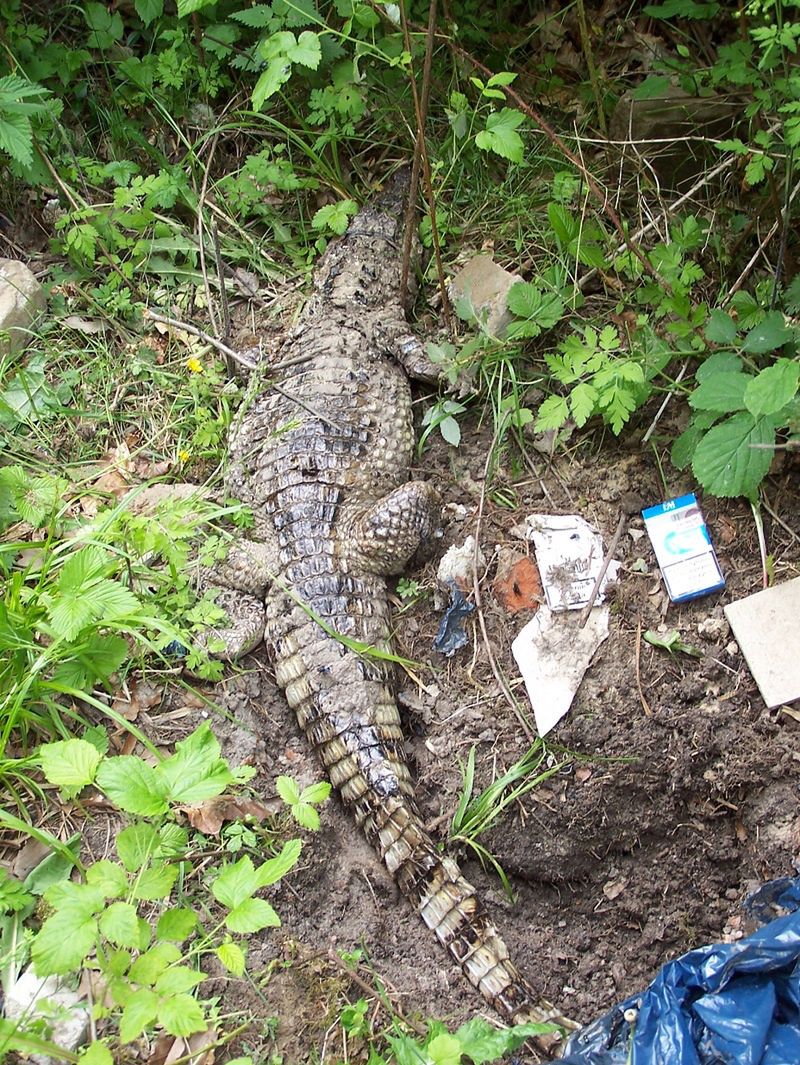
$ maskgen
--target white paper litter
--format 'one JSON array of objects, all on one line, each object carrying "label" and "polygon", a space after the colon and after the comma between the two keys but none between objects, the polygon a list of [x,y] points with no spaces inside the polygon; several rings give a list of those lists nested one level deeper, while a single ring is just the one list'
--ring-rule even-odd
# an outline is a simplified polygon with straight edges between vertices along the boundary
[{"label": "white paper litter", "polygon": [[521,631],[512,644],[512,652],[525,682],[540,737],[544,737],[568,711],[585,673],[596,651],[609,634],[609,606],[594,607],[590,612],[585,627],[579,628],[579,616],[575,614],[554,613],[543,604],[533,618]]},{"label": "white paper litter", "polygon": [[[601,534],[578,515],[532,514],[526,520],[527,537],[534,543],[537,562],[548,606],[554,611],[579,610],[586,605],[603,562],[604,552]],[[601,584],[595,603],[602,603],[606,586],[616,578],[620,563],[611,561]]]}]

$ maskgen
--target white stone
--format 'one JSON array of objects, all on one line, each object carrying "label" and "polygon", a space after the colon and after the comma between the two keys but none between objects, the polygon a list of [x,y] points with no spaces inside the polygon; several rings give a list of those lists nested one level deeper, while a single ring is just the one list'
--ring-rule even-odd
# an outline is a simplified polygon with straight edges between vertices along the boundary
[{"label": "white stone", "polygon": [[513,274],[496,264],[489,254],[479,254],[470,260],[450,281],[449,291],[452,302],[466,301],[483,327],[491,336],[502,338],[513,317],[506,304],[508,291],[516,284],[523,280],[519,275]]},{"label": "white stone", "polygon": [[[15,1021],[24,1029],[35,1020],[44,1020],[50,1040],[63,1049],[73,1051],[86,1041],[89,1025],[90,1011],[78,992],[71,990],[58,976],[39,977],[31,964],[8,992],[5,1001],[5,1015],[8,1020]],[[29,1059],[37,1065],[52,1065],[64,1059],[41,1054],[32,1054]]]},{"label": "white stone", "polygon": [[31,328],[39,314],[45,310],[45,296],[42,287],[25,264],[17,260],[7,259],[0,259],[0,355],[6,355],[24,348],[28,343]]},{"label": "white stone", "polygon": [[768,709],[800,698],[800,632],[797,621],[800,611],[800,576],[777,585],[725,606],[724,612]]}]

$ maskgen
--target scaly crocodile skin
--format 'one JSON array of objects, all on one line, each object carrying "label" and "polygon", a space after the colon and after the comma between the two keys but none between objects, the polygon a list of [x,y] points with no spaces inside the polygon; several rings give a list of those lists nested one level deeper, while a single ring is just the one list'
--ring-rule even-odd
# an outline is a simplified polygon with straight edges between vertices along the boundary
[{"label": "scaly crocodile skin", "polygon": [[[228,490],[252,508],[256,517],[256,542],[239,544],[226,563],[227,609],[239,618],[223,636],[232,654],[243,653],[263,637],[275,662],[276,679],[329,777],[400,887],[473,984],[503,1017],[514,1022],[551,1020],[573,1027],[546,1003],[536,1003],[478,897],[453,860],[439,855],[420,818],[404,756],[400,720],[386,663],[348,649],[313,620],[298,599],[333,630],[368,646],[389,650],[391,626],[385,576],[399,572],[434,527],[437,498],[429,483],[407,480],[414,442],[410,393],[406,372],[425,371],[421,348],[405,322],[398,289],[403,183],[400,179],[374,207],[366,207],[352,220],[347,234],[328,248],[317,273],[313,297],[280,354],[285,359],[301,355],[307,360],[280,378],[281,393],[266,388],[247,408],[231,435]],[[560,1037],[546,1036],[539,1045],[551,1052]]]}]

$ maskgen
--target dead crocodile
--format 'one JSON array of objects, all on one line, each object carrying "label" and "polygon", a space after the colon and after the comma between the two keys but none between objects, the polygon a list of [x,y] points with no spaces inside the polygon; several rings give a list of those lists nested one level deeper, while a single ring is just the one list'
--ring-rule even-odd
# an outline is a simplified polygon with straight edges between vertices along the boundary
[{"label": "dead crocodile", "polygon": [[[336,789],[401,889],[474,985],[505,1020],[516,1023],[552,1021],[574,1028],[547,1003],[538,1002],[509,957],[507,949],[477,895],[453,860],[440,854],[423,824],[403,752],[403,738],[387,660],[357,652],[358,645],[389,652],[391,625],[385,578],[400,571],[435,528],[438,499],[430,483],[407,479],[414,442],[408,373],[417,375],[425,369],[424,351],[405,320],[398,290],[405,182],[400,176],[374,205],[365,207],[352,220],[346,234],[328,247],[320,262],[311,299],[281,351],[282,362],[299,362],[281,376],[280,391],[264,387],[249,403],[230,435],[227,488],[254,511],[254,539],[237,543],[223,566],[224,603],[232,626],[219,633],[231,658],[252,649],[263,638],[273,659],[277,681]],[[540,1036],[540,1047],[551,1052],[560,1036]]]}]

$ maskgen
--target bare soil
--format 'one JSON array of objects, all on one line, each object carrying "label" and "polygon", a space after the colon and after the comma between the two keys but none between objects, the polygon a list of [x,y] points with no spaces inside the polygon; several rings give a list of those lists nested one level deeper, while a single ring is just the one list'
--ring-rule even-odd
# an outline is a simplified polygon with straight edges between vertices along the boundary
[{"label": "bare soil", "polygon": [[[760,881],[791,872],[800,851],[798,720],[781,709],[767,711],[722,614],[724,604],[761,588],[761,567],[753,517],[746,503],[708,498],[701,500],[728,584],[724,592],[678,607],[667,602],[640,516],[631,519],[617,555],[624,566],[612,607],[611,634],[590,668],[571,711],[548,738],[553,757],[567,757],[567,767],[526,798],[483,840],[512,879],[517,901],[509,904],[496,877],[462,854],[464,872],[479,886],[519,964],[537,991],[582,1023],[648,984],[663,963],[698,945],[742,935],[741,900]],[[290,1062],[338,1060],[343,1056],[335,1024],[336,1002],[363,994],[331,960],[328,952],[364,950],[364,959],[385,985],[394,1004],[414,1019],[436,1016],[456,1023],[486,1008],[408,906],[335,798],[324,807],[322,831],[308,842],[301,865],[275,899],[284,926],[250,942],[250,961],[257,985],[218,984],[227,1008],[249,1007],[280,1022],[267,1040],[244,1041],[252,1048],[269,1046]],[[408,676],[397,677],[406,719],[408,759],[417,778],[419,803],[437,835],[444,838],[461,789],[460,764],[476,744],[480,787],[519,758],[529,744],[489,667],[479,628],[472,622],[469,645],[449,661],[430,650],[440,617],[429,594],[397,619],[397,650],[430,666],[422,689]],[[541,510],[580,513],[611,538],[622,505],[648,504],[694,489],[690,479],[673,474],[665,492],[655,460],[633,437],[621,445],[607,440],[593,453],[588,444],[552,464],[532,450],[539,469],[506,481],[517,497],[513,510],[487,501],[479,539],[488,564],[482,580],[486,624],[498,664],[524,703],[509,645],[531,613],[508,614],[490,592],[498,552],[505,547],[527,550],[511,530],[526,514]],[[257,656],[213,693],[231,717],[216,724],[229,758],[259,766],[259,786],[272,796],[275,776],[288,772],[308,783],[320,774],[273,681],[269,666]],[[457,452],[440,445],[424,456],[422,474],[434,478],[447,500],[440,552],[474,532],[487,441],[476,433]],[[764,517],[777,582],[798,574],[796,471],[788,461],[770,477],[766,494],[785,525]],[[639,635],[664,623],[702,651],[700,659],[654,648]],[[427,589],[433,589],[436,558],[417,576]]]}]

